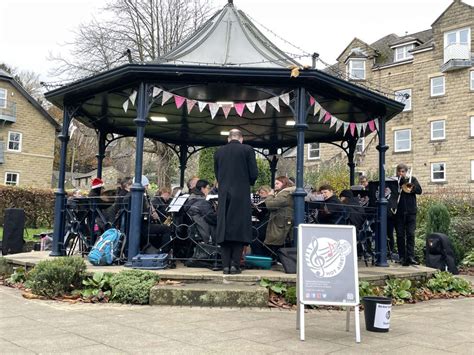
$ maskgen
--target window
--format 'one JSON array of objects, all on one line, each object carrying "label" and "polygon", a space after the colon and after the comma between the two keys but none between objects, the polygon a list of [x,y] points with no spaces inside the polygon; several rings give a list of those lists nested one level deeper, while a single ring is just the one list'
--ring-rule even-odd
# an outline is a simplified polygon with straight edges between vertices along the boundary
[{"label": "window", "polygon": [[19,184],[19,175],[18,173],[6,172],[5,175],[5,185],[10,185],[15,186]]},{"label": "window", "polygon": [[397,152],[406,152],[411,150],[411,129],[405,129],[403,130],[398,130],[394,132],[394,139],[395,143],[394,146],[394,151]]},{"label": "window", "polygon": [[411,89],[405,89],[403,90],[395,91],[395,100],[405,104],[405,107],[403,111],[410,111],[412,107],[411,106],[412,99],[411,98]]},{"label": "window", "polygon": [[21,148],[22,134],[18,132],[12,132],[10,131],[8,135],[8,143],[7,150],[10,151],[21,152]]},{"label": "window", "polygon": [[435,96],[444,95],[445,93],[445,80],[444,76],[441,76],[437,77],[431,78],[430,83],[431,81],[431,96]]},{"label": "window", "polygon": [[0,108],[6,108],[7,98],[7,90],[5,89],[0,88]]},{"label": "window", "polygon": [[320,144],[318,143],[310,143],[308,147],[308,159],[310,160],[315,159],[319,159],[320,157]]},{"label": "window", "polygon": [[365,60],[357,60],[351,59],[353,60],[349,60],[349,61],[346,68],[349,79],[358,80],[365,80]]},{"label": "window", "polygon": [[474,181],[474,160],[471,160],[471,181]]},{"label": "window", "polygon": [[358,139],[356,146],[355,152],[361,154],[364,152],[365,144],[365,137],[362,137]]},{"label": "window", "polygon": [[470,136],[473,137],[474,137],[474,116],[471,116],[470,119]]},{"label": "window", "polygon": [[409,59],[413,58],[413,56],[409,51],[414,48],[414,44],[410,44],[410,45],[403,46],[395,48],[395,54],[394,61],[400,61]]},{"label": "window", "polygon": [[432,163],[431,166],[431,181],[434,182],[446,181],[446,169],[445,164],[446,163],[443,162],[439,163]]},{"label": "window", "polygon": [[431,140],[440,140],[445,139],[445,120],[439,120],[437,121],[432,121],[431,124]]},{"label": "window", "polygon": [[474,71],[470,71],[470,90],[474,90]]}]

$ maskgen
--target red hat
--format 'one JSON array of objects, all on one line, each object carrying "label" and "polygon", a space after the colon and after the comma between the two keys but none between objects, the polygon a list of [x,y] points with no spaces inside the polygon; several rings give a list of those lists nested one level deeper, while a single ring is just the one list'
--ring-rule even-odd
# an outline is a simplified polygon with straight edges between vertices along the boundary
[{"label": "red hat", "polygon": [[94,178],[92,181],[92,189],[94,189],[99,188],[104,186],[103,180],[99,178]]}]

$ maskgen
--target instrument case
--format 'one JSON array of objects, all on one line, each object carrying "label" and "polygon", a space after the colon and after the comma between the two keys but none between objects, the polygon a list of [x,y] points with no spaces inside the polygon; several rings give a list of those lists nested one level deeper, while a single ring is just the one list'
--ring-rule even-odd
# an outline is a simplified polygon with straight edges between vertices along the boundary
[{"label": "instrument case", "polygon": [[132,258],[132,268],[138,269],[142,269],[155,270],[164,269],[168,267],[168,253],[162,253],[160,254],[138,254]]}]

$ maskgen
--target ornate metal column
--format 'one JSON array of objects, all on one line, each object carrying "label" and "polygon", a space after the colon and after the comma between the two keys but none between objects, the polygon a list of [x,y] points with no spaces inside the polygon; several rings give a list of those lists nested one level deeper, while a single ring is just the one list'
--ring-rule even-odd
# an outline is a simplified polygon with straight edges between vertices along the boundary
[{"label": "ornate metal column", "polygon": [[355,183],[355,164],[354,160],[355,152],[357,144],[357,139],[350,139],[348,142],[348,149],[347,153],[348,161],[347,165],[349,166],[350,178],[350,186],[354,185]]},{"label": "ornate metal column", "polygon": [[65,106],[63,113],[63,121],[61,133],[58,135],[58,139],[61,141],[59,175],[58,180],[58,188],[55,193],[54,231],[53,238],[53,242],[51,256],[60,256],[64,255],[64,248],[63,248],[65,229],[65,205],[66,201],[65,182],[66,169],[67,147],[69,139],[69,126],[79,106]]},{"label": "ornate metal column", "polygon": [[385,153],[388,148],[385,141],[385,132],[386,124],[383,119],[379,119],[379,128],[378,132],[379,144],[376,148],[379,152],[379,196],[377,201],[378,215],[378,226],[376,232],[376,243],[375,247],[376,251],[376,266],[388,267],[387,258],[387,208],[388,202],[385,196]]},{"label": "ornate metal column", "polygon": [[98,141],[98,154],[96,154],[97,162],[97,177],[102,179],[103,161],[104,157],[105,159],[106,141],[106,133],[100,130],[98,132],[99,143]]},{"label": "ornate metal column", "polygon": [[143,203],[144,188],[141,183],[142,177],[143,158],[144,138],[146,119],[149,111],[151,95],[150,96],[148,85],[142,82],[139,86],[137,101],[137,117],[134,121],[137,127],[136,138],[135,178],[131,189],[131,208],[130,225],[128,239],[128,263],[131,263],[132,258],[139,253]]},{"label": "ornate metal column", "polygon": [[270,183],[272,190],[274,187],[277,169],[278,162],[279,160],[277,156],[277,149],[272,148],[269,152],[270,156],[272,156],[271,160],[270,158],[269,160],[267,156],[267,159],[269,163],[271,175],[271,181]]},{"label": "ornate metal column", "polygon": [[306,105],[307,107],[306,98],[306,90],[301,87],[294,91],[296,95],[295,100],[296,123],[294,127],[297,131],[297,146],[296,169],[296,189],[293,194],[294,200],[294,245],[296,245],[297,227],[304,222],[304,200],[306,193],[303,187],[304,185],[303,177],[304,167],[304,151],[305,131],[308,127],[306,120],[307,114]]},{"label": "ornate metal column", "polygon": [[180,165],[179,164],[180,172],[180,186],[184,188],[185,184],[185,171],[187,167],[188,155],[188,146],[185,144],[181,144],[179,147],[179,156],[178,154]]}]

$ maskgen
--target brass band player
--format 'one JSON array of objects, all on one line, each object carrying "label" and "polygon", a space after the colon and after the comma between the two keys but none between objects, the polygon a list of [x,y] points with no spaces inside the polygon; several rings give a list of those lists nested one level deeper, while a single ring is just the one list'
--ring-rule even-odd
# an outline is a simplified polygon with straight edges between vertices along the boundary
[{"label": "brass band player", "polygon": [[411,170],[409,173],[407,165],[403,164],[399,164],[396,169],[399,187],[399,192],[398,203],[394,212],[395,218],[395,228],[397,236],[397,246],[401,264],[405,266],[418,264],[415,258],[415,251],[414,253],[415,241],[416,215],[417,211],[416,195],[420,195],[422,193],[422,189],[417,179],[413,176]]}]

